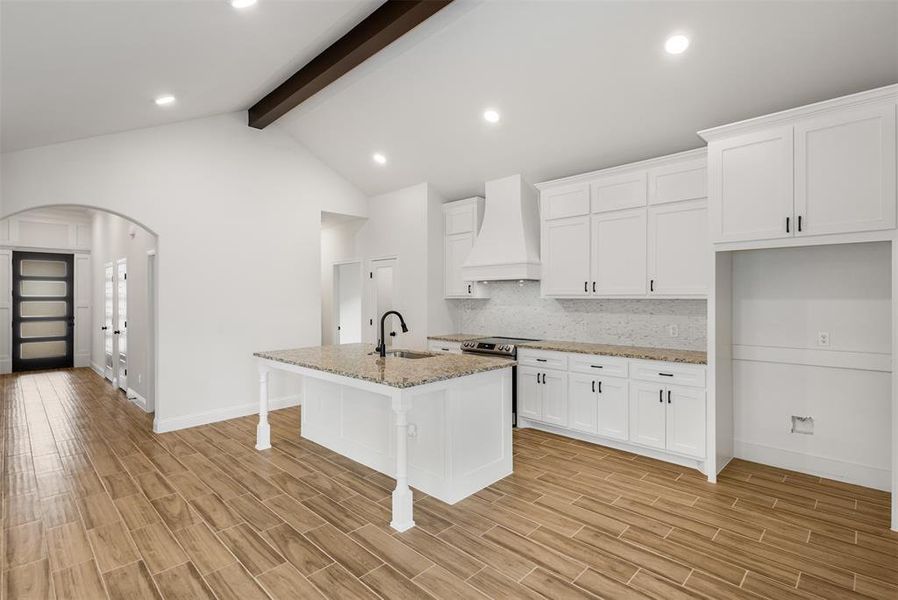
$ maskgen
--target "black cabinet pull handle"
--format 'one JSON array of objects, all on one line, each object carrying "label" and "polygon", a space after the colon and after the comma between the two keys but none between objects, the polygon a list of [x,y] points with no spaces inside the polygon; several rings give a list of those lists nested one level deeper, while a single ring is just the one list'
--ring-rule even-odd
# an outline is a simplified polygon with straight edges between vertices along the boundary
[{"label": "black cabinet pull handle", "polygon": [[600,380],[598,383],[598,391],[601,395],[602,391],[602,383]]},{"label": "black cabinet pull handle", "polygon": [[671,373],[669,373],[659,372],[658,374],[659,376],[672,377],[675,375]]},{"label": "black cabinet pull handle", "polygon": [[596,391],[596,382],[594,381],[592,381],[592,392],[595,393]]},{"label": "black cabinet pull handle", "polygon": [[798,216],[797,225],[797,231],[800,232],[802,231],[802,216],[800,215]]},{"label": "black cabinet pull handle", "polygon": [[108,328],[107,326],[103,326],[102,325],[101,330],[105,331],[109,329]]},{"label": "black cabinet pull handle", "polygon": [[119,330],[115,330],[113,333],[116,335],[119,335],[121,332]]},{"label": "black cabinet pull handle", "polygon": [[540,373],[537,373],[537,382],[539,385],[540,381]]},{"label": "black cabinet pull handle", "polygon": [[667,401],[669,405],[671,402],[671,392],[672,391],[668,390],[667,395]]},{"label": "black cabinet pull handle", "polygon": [[592,292],[595,293],[596,293],[596,284],[595,280],[592,284]]},{"label": "black cabinet pull handle", "polygon": [[588,281],[585,281],[584,284],[584,292],[588,292]]},{"label": "black cabinet pull handle", "polygon": [[664,390],[663,389],[659,389],[659,402],[663,404],[663,394]]},{"label": "black cabinet pull handle", "polygon": [[603,367],[603,365],[590,365],[592,369],[593,368],[602,369]]},{"label": "black cabinet pull handle", "polygon": [[786,217],[786,232],[789,233],[790,231],[790,217]]},{"label": "black cabinet pull handle", "polygon": [[544,386],[546,383],[546,375],[544,372],[542,375],[542,382]]},{"label": "black cabinet pull handle", "polygon": [[547,359],[539,358],[537,358],[536,361],[541,362],[547,362]]},{"label": "black cabinet pull handle", "polygon": [[654,281],[652,278],[650,281],[650,292],[653,292],[654,290]]},{"label": "black cabinet pull handle", "polygon": [[472,292],[472,288],[471,284],[468,284],[467,289],[468,287],[468,293],[471,294]]}]

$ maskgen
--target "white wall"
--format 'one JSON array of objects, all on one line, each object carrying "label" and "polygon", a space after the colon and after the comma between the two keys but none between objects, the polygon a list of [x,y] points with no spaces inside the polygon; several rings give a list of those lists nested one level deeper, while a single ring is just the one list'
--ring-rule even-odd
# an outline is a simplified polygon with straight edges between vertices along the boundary
[{"label": "white wall", "polygon": [[[891,339],[891,248],[887,242],[738,252],[733,254],[733,368],[735,416],[735,456],[884,489],[890,489]],[[790,433],[792,415],[814,417],[814,436]],[[819,332],[829,333],[830,346],[817,345]]]},{"label": "white wall", "polygon": [[169,430],[255,411],[258,381],[252,351],[319,344],[320,340],[320,212],[324,210],[365,216],[365,196],[275,126],[262,131],[246,127],[245,114],[237,113],[3,154],[0,175],[0,218],[30,208],[61,204],[83,204],[122,214],[158,235],[158,364],[156,428]]},{"label": "white wall", "polygon": [[323,325],[326,330],[333,331],[332,298],[332,265],[335,260],[362,259],[365,288],[363,292],[363,342],[376,343],[380,318],[371,302],[368,274],[371,259],[394,257],[398,258],[398,288],[395,295],[395,309],[402,313],[409,329],[409,333],[398,332],[393,343],[394,347],[426,349],[428,335],[455,330],[452,305],[443,298],[443,247],[441,198],[426,182],[368,199],[368,220],[360,223],[348,223],[322,230],[322,275],[326,318]]},{"label": "white wall", "polygon": [[93,315],[91,364],[102,374],[105,362],[105,333],[101,329],[105,321],[105,265],[109,262],[113,263],[122,258],[127,259],[127,325],[128,388],[150,403],[148,375],[153,371],[149,353],[150,343],[148,326],[151,322],[148,283],[148,251],[156,249],[156,238],[153,234],[123,218],[113,214],[97,212],[93,215],[92,230],[93,247],[92,252],[93,263],[92,267]]}]

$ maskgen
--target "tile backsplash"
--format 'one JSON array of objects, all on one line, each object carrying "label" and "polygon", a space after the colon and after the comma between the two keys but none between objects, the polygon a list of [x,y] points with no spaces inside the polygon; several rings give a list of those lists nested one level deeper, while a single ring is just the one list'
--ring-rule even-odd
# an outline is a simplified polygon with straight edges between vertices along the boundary
[{"label": "tile backsplash", "polygon": [[[489,282],[490,300],[456,300],[459,332],[547,339],[698,350],[706,350],[706,320],[707,308],[705,300],[621,299],[591,299],[561,300],[541,298],[539,281],[528,281],[521,284],[514,282]],[[676,337],[669,335],[672,324],[679,331]]]}]

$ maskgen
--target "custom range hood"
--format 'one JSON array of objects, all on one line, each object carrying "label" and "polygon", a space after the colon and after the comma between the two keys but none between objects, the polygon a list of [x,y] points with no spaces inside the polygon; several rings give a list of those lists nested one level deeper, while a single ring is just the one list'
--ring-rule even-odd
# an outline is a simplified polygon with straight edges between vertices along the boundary
[{"label": "custom range hood", "polygon": [[539,280],[541,271],[539,240],[539,221],[536,190],[526,183],[520,175],[514,175],[486,183],[484,216],[480,232],[461,270],[463,278],[468,281]]}]

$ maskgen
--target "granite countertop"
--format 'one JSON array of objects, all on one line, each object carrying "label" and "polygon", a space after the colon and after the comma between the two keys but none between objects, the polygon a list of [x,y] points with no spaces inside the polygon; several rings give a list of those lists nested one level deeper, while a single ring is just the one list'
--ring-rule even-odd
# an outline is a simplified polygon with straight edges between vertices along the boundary
[{"label": "granite countertop", "polygon": [[573,353],[590,354],[649,360],[705,365],[707,361],[707,352],[675,349],[629,346],[566,341],[542,340],[541,341],[529,342],[518,344],[517,348],[524,348]]},{"label": "granite countertop", "polygon": [[427,358],[413,359],[390,357],[382,358],[374,353],[374,344],[344,344],[346,345],[324,346],[259,352],[253,353],[256,357],[367,381],[397,388],[407,388],[513,366],[515,361],[469,354],[436,354]]},{"label": "granite countertop", "polygon": [[433,340],[455,342],[459,343],[472,340],[488,337],[487,335],[479,334],[475,334],[453,333],[455,334],[431,335],[426,339]]}]

